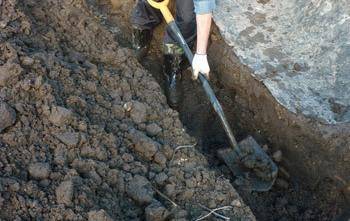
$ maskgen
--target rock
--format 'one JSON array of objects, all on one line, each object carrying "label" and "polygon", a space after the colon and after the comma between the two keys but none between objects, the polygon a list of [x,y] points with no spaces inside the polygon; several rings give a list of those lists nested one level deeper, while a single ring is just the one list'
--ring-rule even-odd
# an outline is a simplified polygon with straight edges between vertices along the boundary
[{"label": "rock", "polygon": [[131,138],[134,144],[134,150],[137,152],[143,157],[149,160],[152,160],[157,151],[159,150],[160,144],[154,141],[141,132],[137,131],[132,131],[130,135],[131,135]]},{"label": "rock", "polygon": [[29,165],[28,171],[30,176],[35,179],[42,180],[48,178],[51,170],[50,167],[51,166],[47,163],[33,163]]},{"label": "rock", "polygon": [[283,151],[280,150],[276,151],[273,155],[273,157],[274,161],[279,162],[283,161],[282,160],[282,152]]},{"label": "rock", "polygon": [[[348,42],[350,19],[343,19],[348,17],[350,6],[346,0],[338,1],[310,1],[286,0],[282,1],[276,0],[265,1],[247,0],[237,0],[233,1],[218,1],[216,10],[214,14],[214,20],[226,42],[230,45],[243,64],[249,66],[253,71],[254,77],[263,82],[279,103],[294,113],[301,113],[312,118],[317,118],[331,124],[350,122],[350,101],[349,97],[350,89],[349,85],[350,81],[350,50]],[[306,14],[309,19],[304,19]]]},{"label": "rock", "polygon": [[10,107],[7,103],[1,102],[0,103],[0,133],[5,129],[11,126],[15,123],[16,119],[16,113],[14,109]]},{"label": "rock", "polygon": [[153,198],[154,192],[150,183],[145,177],[136,174],[128,184],[126,190],[127,195],[130,197],[137,202],[137,203],[142,205],[151,203],[151,202]]},{"label": "rock", "polygon": [[146,131],[149,136],[154,136],[158,135],[161,131],[162,133],[162,128],[160,127],[155,123],[152,123],[146,126]]},{"label": "rock", "polygon": [[133,101],[132,107],[130,111],[130,116],[133,121],[137,124],[145,122],[147,117],[147,108],[145,104],[135,101],[134,103]]},{"label": "rock", "polygon": [[57,126],[61,126],[66,123],[70,120],[72,116],[72,112],[69,110],[63,107],[57,106],[55,106],[51,108],[51,112],[49,117],[49,121],[55,125]]},{"label": "rock", "polygon": [[146,221],[162,221],[166,220],[170,213],[169,212],[159,201],[154,200],[150,205],[146,207],[145,211]]},{"label": "rock", "polygon": [[74,147],[78,144],[79,140],[79,133],[71,132],[66,132],[62,133],[59,133],[55,135],[57,139],[59,139],[61,142],[70,147]]},{"label": "rock", "polygon": [[92,211],[88,212],[88,221],[113,221],[113,219],[109,217],[109,215],[102,209],[98,211]]},{"label": "rock", "polygon": [[73,183],[70,179],[69,181],[64,181],[57,187],[55,191],[56,195],[56,199],[59,204],[63,204],[67,206],[70,205],[71,205],[73,196]]}]

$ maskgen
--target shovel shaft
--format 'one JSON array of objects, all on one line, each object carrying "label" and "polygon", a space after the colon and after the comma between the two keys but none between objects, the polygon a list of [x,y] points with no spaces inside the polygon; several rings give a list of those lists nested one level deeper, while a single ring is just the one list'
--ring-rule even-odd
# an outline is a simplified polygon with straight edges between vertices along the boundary
[{"label": "shovel shaft", "polygon": [[[221,105],[216,97],[214,92],[211,87],[206,77],[201,73],[199,73],[199,79],[206,94],[209,99],[209,100],[215,111],[218,115],[231,144],[234,149],[238,154],[239,150],[237,142],[226,118],[223,110]],[[186,56],[190,63],[192,63],[193,58],[193,54],[191,50],[182,35],[177,25],[176,25],[175,21],[173,21],[168,24],[173,33],[176,37],[178,42],[183,49],[184,51]]]}]

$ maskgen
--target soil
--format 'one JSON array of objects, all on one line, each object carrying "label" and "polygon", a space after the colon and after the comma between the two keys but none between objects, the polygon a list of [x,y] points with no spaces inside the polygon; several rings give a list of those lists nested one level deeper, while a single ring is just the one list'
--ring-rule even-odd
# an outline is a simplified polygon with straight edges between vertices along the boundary
[{"label": "soil", "polygon": [[[279,148],[265,145],[265,150],[279,162],[280,174],[275,186],[267,193],[251,193],[237,185],[230,171],[216,156],[217,149],[229,147],[220,124],[198,84],[190,80],[189,71],[184,76],[183,81],[186,92],[183,104],[178,111],[170,109],[162,92],[161,58],[158,48],[162,30],[157,28],[150,55],[140,65],[132,51],[126,48],[129,44],[130,28],[126,19],[132,4],[114,0],[114,11],[109,1],[75,0],[42,0],[36,1],[0,0],[0,161],[0,220],[193,220],[208,213],[202,205],[212,209],[224,206],[231,206],[229,210],[224,210],[222,214],[235,220],[255,220],[254,214],[258,220],[333,220],[344,211],[345,198],[330,180],[320,180],[314,187],[306,186],[285,168]],[[211,79],[217,95],[222,99],[228,117],[235,115],[229,99],[233,92],[224,88],[215,77]],[[237,125],[231,124],[239,141],[249,135]],[[207,220],[218,220],[212,216]],[[262,145],[264,139],[258,139]]]},{"label": "soil", "polygon": [[[177,112],[169,108],[157,82],[137,61],[131,50],[121,46],[115,39],[117,35],[104,24],[104,20],[92,11],[88,2],[82,0],[74,1],[67,0],[61,1],[50,0],[30,1],[9,0],[0,2],[0,113],[0,220],[155,220],[193,220],[209,212],[202,207],[214,208],[228,206],[221,214],[236,220],[255,220],[250,208],[246,205],[228,180],[211,168],[206,158],[200,151],[200,145],[194,145],[197,141],[186,133]],[[213,215],[208,220],[216,220]]]},{"label": "soil", "polygon": [[[245,190],[243,186],[236,185],[235,179],[229,170],[217,156],[217,150],[228,147],[229,143],[217,117],[211,108],[209,103],[199,84],[191,80],[191,74],[188,69],[183,75],[183,82],[185,94],[183,102],[178,109],[181,120],[189,134],[196,137],[200,151],[205,155],[211,168],[221,174],[225,177],[230,178],[232,183],[244,200],[250,207],[258,220],[346,220],[350,218],[348,214],[350,201],[347,194],[347,190],[341,185],[333,179],[325,178],[313,181],[311,186],[309,182],[304,182],[304,176],[297,176],[285,159],[284,154],[279,146],[274,146],[269,143],[269,139],[265,138],[259,133],[254,133],[254,136],[279,166],[279,176],[274,186],[269,192],[261,193],[252,192]],[[126,18],[130,13],[131,7],[120,0],[117,9],[111,9],[109,1],[101,1],[98,3],[91,1],[95,8],[94,12],[101,15],[110,29],[119,29],[118,40],[126,46],[130,46],[130,27]],[[247,137],[249,133],[244,126],[244,122],[240,121],[237,117],[242,110],[238,111],[235,102],[235,91],[228,87],[220,83],[214,70],[211,79],[211,83],[214,87],[216,93],[222,103],[233,128],[237,138],[241,140]],[[143,58],[142,63],[144,67],[150,71],[162,87],[164,87],[164,81],[162,71],[161,56],[160,47],[164,25],[154,31],[154,39],[151,43],[151,48],[147,57]],[[252,114],[247,112],[246,115],[249,116]]]}]

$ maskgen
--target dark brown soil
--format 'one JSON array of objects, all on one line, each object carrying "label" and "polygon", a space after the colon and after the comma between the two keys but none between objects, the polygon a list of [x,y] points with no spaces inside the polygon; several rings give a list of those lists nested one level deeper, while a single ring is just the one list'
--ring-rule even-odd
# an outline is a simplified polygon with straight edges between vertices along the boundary
[{"label": "dark brown soil", "polygon": [[[176,111],[169,108],[159,85],[154,79],[137,61],[130,50],[123,47],[115,40],[116,34],[105,27],[104,20],[92,11],[89,4],[85,0],[71,1],[42,0],[34,1],[5,0],[0,2],[0,134],[0,220],[89,220],[93,221],[112,220],[193,220],[208,213],[201,205],[212,208],[230,206],[222,214],[235,220],[256,220],[228,180],[210,168],[207,159],[199,150],[199,145],[178,148],[183,145],[192,145],[197,141],[186,133]],[[211,216],[208,220],[217,220]]]},{"label": "dark brown soil", "polygon": [[[348,211],[349,199],[346,198],[346,192],[340,184],[333,179],[325,178],[314,180],[313,185],[303,180],[304,176],[296,176],[285,159],[284,154],[278,146],[270,145],[269,140],[261,135],[259,132],[254,133],[254,137],[260,142],[271,156],[278,161],[280,169],[280,173],[275,185],[272,190],[266,193],[254,193],[246,191],[242,187],[235,185],[235,181],[232,175],[228,169],[216,156],[216,151],[221,148],[225,148],[229,145],[224,132],[214,112],[211,110],[210,105],[198,83],[194,82],[190,79],[190,72],[186,71],[184,75],[183,82],[185,90],[185,95],[183,103],[179,108],[180,117],[189,134],[197,138],[201,151],[207,158],[211,167],[219,173],[230,179],[245,201],[251,208],[258,220],[339,220],[344,220],[340,216]],[[223,105],[239,141],[249,135],[244,122],[236,118],[243,110],[238,110],[234,102],[236,92],[230,88],[222,85],[216,77],[216,73],[213,72],[211,81],[214,88]],[[108,1],[101,3],[95,13],[104,15],[106,23],[112,28],[118,27],[122,31],[117,38],[126,45],[130,44],[127,39],[130,38],[130,25],[128,27],[127,16],[130,12],[131,6],[119,1],[118,9],[123,10],[111,10]],[[163,80],[161,65],[162,58],[159,49],[159,45],[162,37],[162,27],[155,30],[152,46],[148,56],[142,60],[142,64],[151,72],[162,86]],[[248,108],[246,115],[249,116],[253,113],[248,113]]]}]

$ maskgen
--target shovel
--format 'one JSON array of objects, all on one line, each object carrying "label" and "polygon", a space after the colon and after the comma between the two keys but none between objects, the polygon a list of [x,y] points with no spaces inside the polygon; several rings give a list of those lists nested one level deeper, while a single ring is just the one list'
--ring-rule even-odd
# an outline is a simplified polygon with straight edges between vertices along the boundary
[{"label": "shovel", "polygon": [[[222,158],[225,163],[229,168],[237,179],[235,181],[238,185],[242,185],[244,188],[255,191],[268,191],[272,186],[276,179],[278,171],[278,167],[276,165],[251,136],[243,140],[238,144],[228,123],[222,108],[206,78],[201,72],[198,77],[206,94],[209,99],[212,106],[218,115],[226,133],[233,148],[223,149],[218,151],[219,157]],[[147,0],[150,5],[155,8],[160,10],[172,32],[176,37],[178,42],[183,49],[188,60],[192,64],[193,56],[192,52],[183,37],[168,7],[169,0],[157,1],[151,0]]]}]

